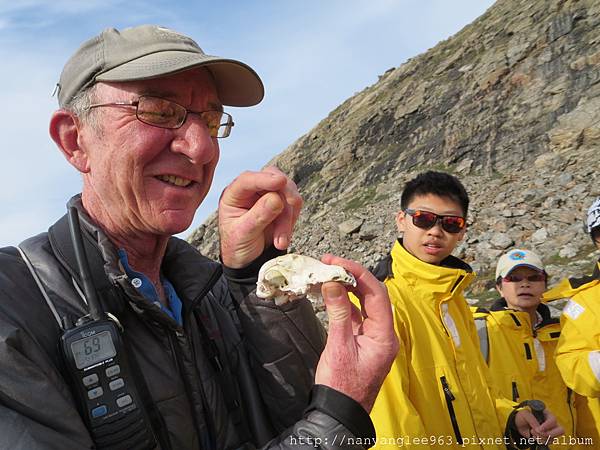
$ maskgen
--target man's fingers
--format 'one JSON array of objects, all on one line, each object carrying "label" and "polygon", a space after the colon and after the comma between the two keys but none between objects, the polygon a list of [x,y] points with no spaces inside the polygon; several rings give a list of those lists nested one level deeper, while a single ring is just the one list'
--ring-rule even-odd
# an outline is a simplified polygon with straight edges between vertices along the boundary
[{"label": "man's fingers", "polygon": [[302,198],[295,183],[289,178],[280,170],[276,167],[272,166],[269,166],[265,168],[264,167],[263,172],[272,174],[274,176],[279,176],[283,177],[287,180],[285,186],[279,191],[285,199],[286,203],[290,205],[293,208],[299,211],[301,209],[303,202]]},{"label": "man's fingers", "polygon": [[531,431],[533,431],[536,436],[540,434],[538,432],[540,425],[532,412],[527,409],[523,409],[517,413],[516,422],[517,428],[520,434],[528,439],[532,435]]},{"label": "man's fingers", "polygon": [[352,323],[352,312],[351,303],[348,297],[346,289],[340,283],[334,282],[323,283],[321,290],[326,307],[329,319],[328,342],[332,342],[332,345],[345,345],[341,344],[352,338],[353,334]]},{"label": "man's fingers", "polygon": [[[268,167],[259,172],[244,172],[233,181],[224,191],[220,200],[220,212],[226,215],[231,214],[236,218],[242,217],[243,221],[235,225],[242,226],[251,236],[256,236],[258,232],[263,230],[271,223],[270,235],[276,248],[283,250],[289,246],[294,226],[299,216],[303,201],[294,182],[276,167]],[[276,199],[275,194],[279,195],[280,201]],[[243,217],[248,213],[248,217]]]},{"label": "man's fingers", "polygon": [[[394,332],[393,320],[391,307],[385,286],[378,280],[365,268],[359,264],[353,261],[327,254],[323,256],[322,261],[327,264],[335,264],[341,266],[349,272],[353,274],[357,282],[357,286],[351,290],[357,295],[361,303],[363,314],[366,318],[364,322],[365,331],[369,327],[369,331],[376,335],[388,336],[389,334]],[[372,327],[369,326],[372,322]]]},{"label": "man's fingers", "polygon": [[247,238],[252,239],[256,236],[263,233],[266,227],[268,226],[280,215],[284,208],[284,203],[280,195],[275,192],[267,192],[260,197],[247,213],[239,218],[236,227],[239,234],[247,236]]},{"label": "man's fingers", "polygon": [[298,216],[295,213],[293,207],[287,203],[283,203],[282,211],[276,218],[273,223],[273,243],[276,248],[280,250],[285,250],[290,244],[294,226]]},{"label": "man's fingers", "polygon": [[351,310],[352,329],[354,335],[362,334],[362,330],[363,316],[361,310],[355,305],[352,303],[350,304]]},{"label": "man's fingers", "polygon": [[[273,224],[273,243],[276,248],[280,250],[284,250],[290,245],[294,227],[302,208],[303,202],[296,185],[292,180],[286,177],[287,182],[283,188],[278,191],[284,202],[284,207],[281,214],[277,217]],[[264,169],[264,171],[276,175],[286,176],[278,168],[271,166]]]},{"label": "man's fingers", "polygon": [[551,436],[553,437],[562,435],[565,431],[563,427],[558,422],[557,418],[546,408],[544,411],[545,416],[545,420],[538,429],[539,429],[540,433],[546,436]]},{"label": "man's fingers", "polygon": [[264,170],[259,172],[253,172],[247,171],[239,175],[223,192],[221,196],[220,203],[230,207],[250,209],[255,202],[259,198],[266,192],[276,192],[284,189],[287,184],[288,179],[284,174],[271,171]]}]

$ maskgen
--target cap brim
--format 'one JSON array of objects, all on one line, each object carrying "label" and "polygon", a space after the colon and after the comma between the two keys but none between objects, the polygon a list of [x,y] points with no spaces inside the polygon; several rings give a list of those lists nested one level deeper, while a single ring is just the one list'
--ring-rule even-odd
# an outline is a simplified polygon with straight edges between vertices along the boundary
[{"label": "cap brim", "polygon": [[535,265],[523,263],[524,264],[518,264],[513,266],[504,274],[500,274],[500,276],[504,277],[508,276],[511,272],[518,268],[522,267],[526,267],[534,270],[538,272],[545,273],[545,269],[535,266]]},{"label": "cap brim", "polygon": [[129,81],[151,79],[172,74],[191,69],[195,67],[206,66],[214,77],[218,95],[223,105],[241,107],[257,105],[264,98],[264,87],[260,78],[252,68],[238,60],[225,59],[215,56],[183,51],[164,51],[143,56],[97,75],[95,80],[110,82]]}]

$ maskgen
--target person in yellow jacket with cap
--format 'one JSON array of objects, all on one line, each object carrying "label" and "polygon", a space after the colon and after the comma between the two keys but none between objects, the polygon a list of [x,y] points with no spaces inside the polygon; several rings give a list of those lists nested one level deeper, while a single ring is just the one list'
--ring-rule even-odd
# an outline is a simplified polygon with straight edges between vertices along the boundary
[{"label": "person in yellow jacket with cap", "polygon": [[375,270],[376,276],[385,282],[393,308],[396,329],[400,339],[400,350],[377,398],[371,414],[377,433],[377,448],[452,449],[464,448],[490,450],[505,449],[508,441],[531,436],[545,438],[561,435],[562,430],[551,413],[546,410],[546,420],[540,425],[528,409],[515,409],[516,404],[490,391],[489,371],[479,351],[478,340],[473,318],[462,293],[474,277],[470,266],[450,254],[465,234],[469,198],[461,182],[449,174],[429,171],[421,174],[406,184],[401,199],[401,209],[396,218],[397,227],[403,238],[394,244],[390,256],[381,262]]},{"label": "person in yellow jacket with cap", "polygon": [[[552,300],[558,298],[570,298],[561,315],[562,332],[556,351],[556,362],[565,384],[581,396],[576,399],[578,419],[577,424],[577,434],[590,440],[590,448],[600,448],[600,260],[594,265],[593,275],[580,278],[565,279],[557,286],[544,295],[544,300]],[[600,250],[600,197],[588,209],[587,229],[596,247]]]},{"label": "person in yellow jacket with cap", "polygon": [[575,434],[575,425],[574,394],[564,383],[554,361],[554,352],[561,333],[559,319],[551,317],[548,306],[540,302],[547,285],[547,273],[540,257],[530,250],[513,249],[501,256],[498,261],[495,274],[496,288],[501,296],[489,309],[478,308],[475,314],[475,322],[478,330],[482,354],[488,365],[494,384],[502,395],[518,402],[524,399],[537,399],[543,401],[566,431],[564,437],[553,439],[552,448],[577,449],[578,440]]}]

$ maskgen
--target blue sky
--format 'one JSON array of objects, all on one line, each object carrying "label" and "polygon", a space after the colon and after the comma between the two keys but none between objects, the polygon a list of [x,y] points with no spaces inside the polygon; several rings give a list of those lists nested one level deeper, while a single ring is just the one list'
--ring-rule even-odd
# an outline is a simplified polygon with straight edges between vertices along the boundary
[{"label": "blue sky", "polygon": [[224,186],[243,170],[257,170],[314,126],[344,100],[377,81],[377,76],[432,47],[457,32],[484,12],[494,2],[490,0],[262,0],[197,1],[45,0],[0,0],[0,98],[4,106],[0,111],[2,177],[0,181],[0,246],[13,245],[27,237],[45,230],[64,213],[66,200],[81,189],[81,177],[65,161],[48,136],[48,120],[57,103],[51,94],[65,62],[82,42],[108,27],[120,28],[147,23],[162,25],[190,35],[208,53],[239,59],[249,64],[261,75],[266,87],[265,101],[253,108],[230,108],[236,123],[232,136],[221,142],[221,158],[212,188],[185,237],[216,208],[218,197]]}]

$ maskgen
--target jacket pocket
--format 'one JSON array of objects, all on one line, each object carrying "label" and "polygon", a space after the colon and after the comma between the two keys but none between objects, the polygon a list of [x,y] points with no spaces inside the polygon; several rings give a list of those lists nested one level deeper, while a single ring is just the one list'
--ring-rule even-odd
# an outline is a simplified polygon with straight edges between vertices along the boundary
[{"label": "jacket pocket", "polygon": [[443,389],[448,411],[452,426],[456,439],[457,443],[463,445],[463,440],[460,431],[460,429],[454,408],[453,402],[456,398],[452,393],[448,384],[447,380],[445,376],[441,376],[440,379],[441,385]]}]

